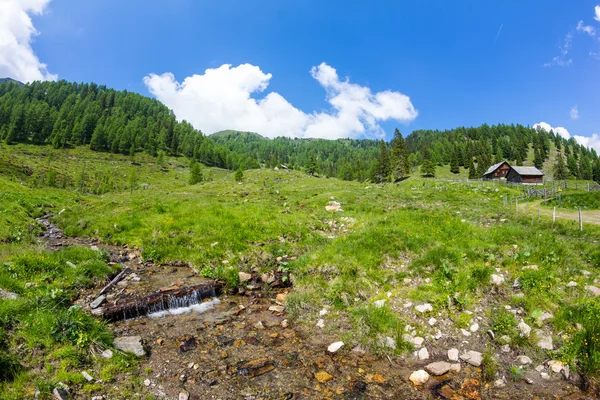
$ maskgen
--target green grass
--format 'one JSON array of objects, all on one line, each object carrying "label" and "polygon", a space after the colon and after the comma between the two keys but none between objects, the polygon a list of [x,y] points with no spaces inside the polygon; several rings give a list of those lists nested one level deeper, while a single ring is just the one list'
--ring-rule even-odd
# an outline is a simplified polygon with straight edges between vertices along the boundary
[{"label": "green grass", "polygon": [[577,193],[559,196],[561,197],[543,203],[544,206],[553,207],[555,206],[570,209],[595,210],[600,209],[600,191],[593,192]]},{"label": "green grass", "polygon": [[[408,348],[402,337],[408,324],[421,336],[436,333],[426,322],[430,315],[414,317],[402,306],[405,302],[433,304],[435,318],[451,320],[458,336],[461,328],[467,328],[477,305],[486,304],[480,325],[515,338],[511,346],[532,347],[533,340],[521,339],[515,332],[516,321],[503,306],[521,307],[525,321],[535,327],[540,309],[554,314],[556,319],[544,322],[543,327],[554,332],[571,332],[562,342],[562,358],[586,374],[597,374],[595,359],[600,351],[576,334],[575,325],[580,322],[593,339],[597,329],[583,311],[563,313],[559,310],[581,310],[595,305],[582,286],[600,278],[599,226],[590,225],[581,233],[574,222],[532,219],[503,205],[503,197],[520,197],[521,190],[487,182],[460,182],[412,177],[398,184],[378,185],[310,177],[297,171],[249,170],[238,184],[232,172],[203,167],[204,183],[188,186],[189,161],[172,156],[163,168],[150,157],[142,156],[133,165],[128,157],[89,152],[84,147],[58,153],[43,147],[0,145],[0,184],[4,189],[0,196],[0,287],[21,295],[18,301],[0,301],[0,365],[5,373],[0,389],[16,398],[44,382],[55,383],[58,378],[69,380],[82,391],[94,391],[71,375],[80,367],[92,368],[108,382],[122,371],[136,366],[131,359],[107,363],[94,358],[88,347],[111,344],[106,328],[70,305],[79,288],[97,283],[114,272],[100,253],[74,248],[51,254],[36,244],[35,236],[41,231],[34,218],[53,210],[55,220],[68,235],[93,237],[107,243],[140,247],[143,257],[159,262],[177,260],[189,261],[203,276],[225,279],[230,287],[238,286],[238,271],[266,272],[278,268],[277,257],[286,255],[298,257],[285,265],[294,287],[285,302],[290,318],[313,326],[321,308],[328,307],[336,317],[326,321],[341,337],[380,353],[390,352],[380,340],[391,337],[400,353]],[[58,183],[66,175],[66,188],[50,187],[35,175],[44,174],[48,167],[56,170]],[[324,207],[332,198],[342,203],[343,213],[327,212]],[[507,281],[496,289],[489,280],[499,269]],[[29,370],[41,359],[49,365],[44,376]],[[82,168],[89,177],[83,191],[76,183]],[[511,285],[518,277],[524,297],[515,296]],[[564,284],[576,279],[581,286],[567,290]],[[383,308],[374,307],[373,301],[387,299]],[[130,177],[133,172],[138,177],[132,191]],[[578,192],[569,185],[564,198]],[[522,268],[534,264],[540,266],[537,271]],[[24,360],[22,370],[13,361]],[[69,268],[65,261],[74,262],[76,269]]]}]

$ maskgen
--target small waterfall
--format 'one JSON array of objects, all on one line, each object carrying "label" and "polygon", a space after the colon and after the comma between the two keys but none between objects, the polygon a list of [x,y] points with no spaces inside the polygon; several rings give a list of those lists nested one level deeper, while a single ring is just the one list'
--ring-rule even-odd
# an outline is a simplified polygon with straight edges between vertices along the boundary
[{"label": "small waterfall", "polygon": [[[188,294],[183,296],[168,296],[164,301],[153,304],[148,307],[148,317],[155,318],[171,315],[180,315],[194,311],[201,313],[214,308],[214,306],[221,302],[215,297],[215,293],[209,293],[205,290],[195,290]],[[207,302],[202,302],[202,300],[207,298],[212,296],[212,300]]]},{"label": "small waterfall", "polygon": [[175,308],[171,308],[166,310],[160,311],[156,311],[149,314],[148,313],[148,317],[153,318],[158,318],[170,315],[178,315],[190,313],[193,311],[201,313],[214,309],[216,305],[220,304],[220,300],[216,297],[211,300],[207,302],[204,302],[188,306]]}]

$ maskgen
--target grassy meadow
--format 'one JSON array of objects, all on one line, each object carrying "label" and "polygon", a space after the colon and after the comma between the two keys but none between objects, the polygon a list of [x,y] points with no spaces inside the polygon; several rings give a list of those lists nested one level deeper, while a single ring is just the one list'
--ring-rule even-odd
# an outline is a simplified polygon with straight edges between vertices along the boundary
[{"label": "grassy meadow", "polygon": [[[59,381],[94,394],[94,385],[85,383],[79,371],[88,367],[97,371],[106,383],[116,374],[136,369],[136,360],[121,356],[105,361],[97,352],[112,345],[108,327],[70,305],[78,289],[101,281],[115,270],[100,253],[85,249],[68,248],[54,253],[45,250],[35,237],[42,231],[34,219],[49,211],[67,235],[99,238],[102,242],[140,247],[144,258],[160,262],[175,260],[190,261],[202,275],[224,279],[231,289],[239,285],[237,272],[272,270],[278,256],[298,256],[283,266],[290,272],[293,288],[285,303],[289,314],[297,322],[313,328],[323,307],[328,309],[325,330],[339,333],[341,339],[383,354],[399,354],[413,347],[403,336],[408,325],[422,335],[436,333],[423,317],[417,316],[405,304],[431,303],[436,320],[448,322],[457,335],[471,323],[473,311],[482,318],[480,326],[511,338],[512,344],[539,360],[556,357],[586,376],[595,377],[600,369],[600,329],[595,317],[600,309],[600,301],[584,288],[600,278],[600,226],[588,224],[581,232],[576,222],[533,217],[504,205],[503,197],[519,197],[521,190],[485,182],[465,183],[434,179],[411,178],[399,184],[380,185],[311,177],[299,171],[245,170],[242,182],[236,182],[232,172],[204,167],[204,183],[189,186],[189,162],[183,158],[166,157],[163,161],[140,155],[134,158],[91,152],[83,148],[59,151],[45,147],[0,145],[0,287],[20,295],[17,300],[0,300],[0,392],[6,399],[32,396],[36,387],[46,396]],[[530,325],[554,337],[554,351],[540,350],[536,345],[536,336],[522,337],[516,328],[521,318]],[[324,207],[332,200],[340,202],[344,212],[327,212]],[[397,348],[381,345],[383,337],[393,337]],[[592,196],[569,189],[568,196],[587,198]],[[519,318],[507,311],[505,305],[522,310]],[[492,284],[492,274],[504,277],[502,284]],[[511,289],[518,278],[523,297]],[[551,313],[555,318],[540,320],[542,312]],[[512,365],[499,365],[510,375]],[[385,300],[383,307],[374,305],[377,300]],[[573,280],[577,287],[565,286]],[[77,268],[66,267],[67,260]]]}]

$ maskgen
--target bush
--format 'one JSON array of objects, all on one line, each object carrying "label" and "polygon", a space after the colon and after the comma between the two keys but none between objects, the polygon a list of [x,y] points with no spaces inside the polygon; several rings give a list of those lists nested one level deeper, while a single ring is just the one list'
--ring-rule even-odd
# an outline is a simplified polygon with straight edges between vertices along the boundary
[{"label": "bush", "polygon": [[493,314],[492,318],[491,327],[492,331],[497,335],[508,335],[512,337],[514,335],[517,322],[514,315],[510,312],[502,308]]},{"label": "bush", "polygon": [[488,382],[494,380],[498,371],[498,364],[494,357],[494,352],[488,347],[483,354],[481,366],[482,370],[482,380]]},{"label": "bush", "polygon": [[[561,348],[561,352],[568,362],[574,363],[582,374],[588,376],[596,374],[600,371],[600,317],[600,300],[594,299],[576,305],[564,308],[561,317],[572,324],[567,330],[568,336],[565,345]],[[577,329],[576,324],[580,324],[582,329]]]}]

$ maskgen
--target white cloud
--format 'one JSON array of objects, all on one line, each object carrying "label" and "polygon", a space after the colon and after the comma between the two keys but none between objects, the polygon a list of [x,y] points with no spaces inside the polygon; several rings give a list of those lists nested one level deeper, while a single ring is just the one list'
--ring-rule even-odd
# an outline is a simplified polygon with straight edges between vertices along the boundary
[{"label": "white cloud", "polygon": [[570,111],[570,116],[572,120],[576,120],[580,118],[579,117],[578,106],[576,105],[572,107]]},{"label": "white cloud", "polygon": [[46,64],[41,63],[31,48],[32,37],[36,36],[38,33],[33,24],[29,14],[41,14],[50,0],[0,0],[0,77],[10,77],[23,82],[28,82],[36,80],[55,80],[57,76],[48,72]]},{"label": "white cloud", "polygon": [[586,33],[587,34],[592,37],[595,37],[596,35],[596,31],[594,27],[590,26],[585,26],[583,22],[584,21],[579,21],[579,22],[576,29],[577,29],[577,31]]},{"label": "white cloud", "polygon": [[558,46],[560,50],[560,54],[552,59],[552,61],[544,64],[544,67],[559,66],[561,67],[566,66],[570,66],[572,63],[572,59],[567,57],[572,45],[573,35],[572,33],[568,33],[565,37],[562,44]]},{"label": "white cloud", "polygon": [[326,98],[331,106],[330,111],[306,113],[296,108],[277,92],[271,92],[261,99],[256,99],[251,96],[266,90],[273,75],[261,71],[259,67],[244,63],[236,67],[226,64],[214,69],[207,69],[203,74],[187,77],[180,84],[172,73],[152,74],[144,77],[144,83],[155,97],[174,110],[179,119],[184,119],[203,131],[209,133],[225,129],[254,131],[271,138],[278,136],[323,138],[332,139],[350,137],[381,137],[384,133],[379,122],[390,120],[409,123],[419,115],[408,97],[402,93],[389,90],[373,93],[370,88],[340,79],[335,69],[324,63],[311,69],[310,74],[326,90]]},{"label": "white cloud", "polygon": [[[591,137],[575,135],[573,137],[577,143],[584,146],[589,148],[593,148],[600,153],[600,135],[594,133]],[[570,139],[571,135],[566,128],[562,127],[553,127],[549,124],[545,122],[541,122],[533,125],[533,129],[542,129],[548,132],[552,131],[558,134],[562,137],[566,139]]]},{"label": "white cloud", "polygon": [[600,5],[596,5],[598,6],[595,6],[595,15],[594,19],[599,22],[600,22]]}]

